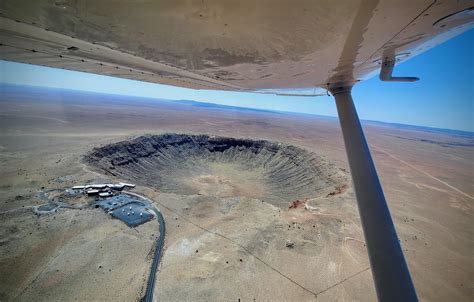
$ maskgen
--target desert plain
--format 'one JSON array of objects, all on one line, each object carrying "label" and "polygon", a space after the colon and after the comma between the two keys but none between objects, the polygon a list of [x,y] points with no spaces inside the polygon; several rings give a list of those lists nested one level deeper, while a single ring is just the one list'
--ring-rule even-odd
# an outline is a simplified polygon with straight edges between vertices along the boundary
[{"label": "desert plain", "polygon": [[[155,220],[133,228],[95,208],[62,208],[49,215],[36,215],[34,209],[44,203],[44,191],[53,200],[62,200],[62,190],[75,185],[102,182],[132,182],[138,185],[133,191],[148,197],[163,214],[166,222],[165,248],[156,279],[154,297],[156,301],[376,301],[376,296],[338,119],[311,115],[244,109],[123,96],[21,86],[4,85],[0,97],[0,301],[138,301],[143,297],[150,268],[155,240],[161,233]],[[474,241],[473,214],[474,139],[471,133],[369,122],[364,122],[364,128],[405,256],[421,301],[472,301],[474,297]],[[142,149],[150,138],[162,144],[161,151]],[[65,200],[75,205],[86,205],[90,200],[81,197]],[[223,151],[222,139],[236,147]],[[107,159],[107,151],[116,154]]]}]

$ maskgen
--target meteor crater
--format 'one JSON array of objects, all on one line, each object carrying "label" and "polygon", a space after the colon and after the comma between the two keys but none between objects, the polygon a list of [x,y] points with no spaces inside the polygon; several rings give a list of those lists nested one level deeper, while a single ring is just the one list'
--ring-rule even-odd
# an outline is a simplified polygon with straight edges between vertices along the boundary
[{"label": "meteor crater", "polygon": [[85,156],[85,161],[90,165],[109,174],[144,185],[156,188],[163,192],[185,195],[203,195],[220,197],[241,196],[261,199],[281,207],[287,207],[291,200],[306,198],[324,197],[346,181],[345,175],[325,158],[299,147],[271,141],[201,135],[171,134],[141,136],[132,140],[115,143],[94,149]]}]

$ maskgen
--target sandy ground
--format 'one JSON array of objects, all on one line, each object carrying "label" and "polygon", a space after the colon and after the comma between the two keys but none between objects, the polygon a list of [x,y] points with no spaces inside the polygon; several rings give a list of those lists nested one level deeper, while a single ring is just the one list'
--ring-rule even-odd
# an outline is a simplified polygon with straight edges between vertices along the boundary
[{"label": "sandy ground", "polygon": [[[0,301],[48,301],[87,300],[134,301],[142,296],[151,262],[150,253],[155,237],[159,232],[157,223],[153,221],[133,229],[95,209],[82,210],[62,209],[53,215],[37,217],[30,208],[44,202],[36,196],[41,187],[60,188],[92,181],[124,180],[100,174],[82,162],[82,156],[92,148],[150,133],[157,134],[166,132],[204,134],[272,140],[298,146],[325,157],[339,168],[348,170],[341,134],[336,120],[311,116],[213,109],[167,103],[154,103],[149,100],[61,91],[19,88],[4,90],[0,106]],[[163,213],[167,224],[166,245],[155,288],[155,298],[165,301],[255,301],[375,301],[375,293],[353,191],[349,181],[347,189],[333,196],[310,198],[306,207],[291,209],[277,206],[254,197],[217,195],[209,187],[215,175],[207,175],[198,182],[206,184],[206,194],[184,195],[163,192],[157,187],[138,186],[135,191],[151,197]],[[474,188],[472,184],[474,151],[472,138],[367,123],[365,128],[375,161],[420,300],[427,301],[472,301],[474,272],[472,219]],[[286,247],[287,239],[295,243],[293,248]]]}]

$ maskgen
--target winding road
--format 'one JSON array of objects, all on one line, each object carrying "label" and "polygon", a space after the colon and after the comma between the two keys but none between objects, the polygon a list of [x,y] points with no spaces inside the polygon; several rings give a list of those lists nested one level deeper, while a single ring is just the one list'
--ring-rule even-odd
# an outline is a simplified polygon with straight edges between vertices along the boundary
[{"label": "winding road", "polygon": [[149,302],[153,301],[153,293],[157,271],[162,254],[164,244],[165,230],[165,224],[163,216],[158,210],[154,209],[156,214],[157,219],[160,225],[160,234],[157,241],[155,252],[148,281],[145,295],[142,301]]},{"label": "winding road", "polygon": [[156,246],[149,277],[148,279],[146,291],[144,297],[139,301],[144,302],[149,302],[153,301],[153,294],[156,277],[156,275],[162,255],[164,244],[166,230],[165,226],[165,222],[162,214],[159,210],[152,206],[152,201],[146,197],[135,193],[127,192],[122,192],[129,195],[134,196],[147,201],[151,210],[154,212],[158,222],[159,222],[159,228],[160,234],[157,240]]}]

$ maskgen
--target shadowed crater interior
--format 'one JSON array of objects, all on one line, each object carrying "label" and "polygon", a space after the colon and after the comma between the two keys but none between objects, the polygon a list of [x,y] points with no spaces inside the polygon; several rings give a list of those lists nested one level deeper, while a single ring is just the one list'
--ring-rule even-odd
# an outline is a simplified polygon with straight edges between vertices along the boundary
[{"label": "shadowed crater interior", "polygon": [[285,208],[291,200],[325,196],[345,182],[345,176],[332,164],[322,157],[298,147],[261,140],[242,139],[201,135],[166,134],[142,136],[132,140],[107,145],[93,150],[85,156],[85,161],[93,167],[115,176],[141,184],[154,187],[164,192],[186,195],[196,194],[221,197],[242,196],[261,199]]}]

